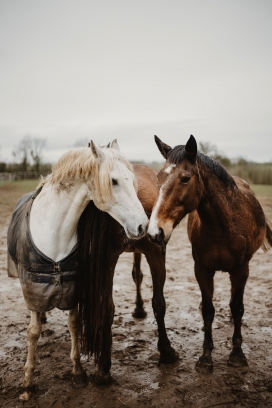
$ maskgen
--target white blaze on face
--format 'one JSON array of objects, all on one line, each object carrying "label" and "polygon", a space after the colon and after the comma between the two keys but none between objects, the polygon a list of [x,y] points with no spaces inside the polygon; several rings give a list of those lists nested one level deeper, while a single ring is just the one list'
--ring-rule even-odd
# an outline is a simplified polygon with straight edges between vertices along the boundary
[{"label": "white blaze on face", "polygon": [[[171,219],[167,219],[159,220],[158,217],[158,212],[163,203],[165,196],[166,187],[169,181],[170,177],[169,177],[164,184],[160,187],[158,198],[154,207],[152,211],[151,217],[149,222],[148,233],[150,235],[154,238],[161,231],[158,229],[162,228],[164,232],[165,238],[165,240],[169,238],[173,230],[173,222]],[[170,173],[172,169],[177,165],[174,164],[169,166],[164,170],[168,173]]]},{"label": "white blaze on face", "polygon": [[142,205],[137,196],[134,186],[134,175],[123,163],[119,162],[114,166],[114,168],[111,173],[111,178],[116,180],[117,184],[112,186],[113,197],[108,209],[106,211],[117,221],[124,227],[127,235],[131,238],[136,238],[139,234],[139,226],[145,231],[147,226],[148,220]]},{"label": "white blaze on face", "polygon": [[160,207],[163,200],[164,193],[163,189],[164,185],[160,187],[159,194],[159,195],[155,205],[152,211],[151,217],[149,222],[148,233],[150,235],[153,237],[159,233],[158,220],[158,211]]},{"label": "white blaze on face", "polygon": [[166,174],[167,173],[170,174],[172,170],[172,169],[176,167],[176,164],[171,164],[164,170]]}]

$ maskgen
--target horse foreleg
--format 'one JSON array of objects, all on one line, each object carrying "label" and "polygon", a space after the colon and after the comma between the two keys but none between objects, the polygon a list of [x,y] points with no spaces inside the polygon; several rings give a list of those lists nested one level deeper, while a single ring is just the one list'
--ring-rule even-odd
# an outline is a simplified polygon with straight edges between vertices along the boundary
[{"label": "horse foreleg", "polygon": [[171,344],[166,332],[164,319],[165,315],[166,307],[163,291],[166,276],[165,261],[165,252],[159,247],[155,245],[150,243],[148,246],[148,250],[145,251],[146,258],[148,263],[150,267],[152,277],[153,285],[153,293],[152,304],[154,315],[156,319],[158,327],[159,338],[158,343],[158,347],[160,354],[160,363],[170,363],[174,362],[178,359],[178,355],[175,351]]},{"label": "horse foreleg", "polygon": [[70,357],[73,364],[73,374],[77,377],[80,382],[85,382],[86,380],[86,373],[81,364],[80,360],[80,356],[78,342],[78,309],[76,306],[75,308],[70,310],[69,312],[68,321],[68,326],[71,337],[71,352]]},{"label": "horse foreleg", "polygon": [[134,259],[132,272],[132,276],[136,286],[136,299],[135,303],[136,305],[135,309],[133,313],[133,317],[138,318],[142,318],[146,317],[147,314],[143,306],[144,302],[142,298],[141,291],[141,285],[143,277],[143,275],[141,269],[141,260],[142,254],[139,252],[134,251],[133,255]]},{"label": "horse foreleg", "polygon": [[195,263],[195,274],[197,281],[198,281],[202,296],[202,314],[204,322],[204,333],[203,354],[199,359],[196,365],[196,371],[203,373],[208,373],[213,371],[213,367],[212,356],[211,354],[214,347],[213,345],[212,332],[212,324],[214,317],[215,310],[212,302],[214,286],[213,288],[213,278],[215,272],[210,270],[202,265]]},{"label": "horse foreleg", "polygon": [[241,326],[242,319],[244,312],[243,296],[245,287],[249,273],[249,267],[247,263],[230,272],[231,288],[231,297],[230,306],[234,322],[234,333],[232,338],[233,348],[229,357],[228,364],[236,367],[248,365],[247,360],[243,352],[241,347],[242,343]]},{"label": "horse foreleg", "polygon": [[27,330],[28,342],[28,351],[27,360],[24,367],[25,377],[22,386],[26,388],[29,388],[33,386],[33,377],[35,365],[35,352],[38,340],[40,336],[42,328],[41,319],[41,313],[31,311],[31,318],[30,323]]}]

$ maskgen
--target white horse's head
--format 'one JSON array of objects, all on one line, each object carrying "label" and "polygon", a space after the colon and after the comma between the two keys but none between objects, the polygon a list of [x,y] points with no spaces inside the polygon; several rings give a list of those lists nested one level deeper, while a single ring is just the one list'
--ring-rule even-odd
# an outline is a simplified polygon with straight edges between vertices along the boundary
[{"label": "white horse's head", "polygon": [[98,148],[92,140],[90,144],[93,158],[96,164],[96,174],[91,181],[93,197],[93,201],[99,209],[108,213],[123,226],[128,237],[132,239],[140,239],[145,233],[147,228],[148,220],[141,203],[138,198],[136,193],[137,185],[130,163],[124,157],[120,152],[117,140],[115,140],[106,147]]},{"label": "white horse's head", "polygon": [[115,140],[106,147],[97,147],[92,140],[88,147],[73,149],[63,155],[53,167],[52,174],[48,176],[51,182],[60,188],[67,191],[77,182],[83,183],[86,188],[86,194],[89,199],[94,201],[95,205],[101,210],[108,213],[123,226],[128,237],[132,239],[140,239],[145,233],[147,228],[148,220],[141,203],[136,194],[137,184],[130,164],[119,151],[118,142]]}]

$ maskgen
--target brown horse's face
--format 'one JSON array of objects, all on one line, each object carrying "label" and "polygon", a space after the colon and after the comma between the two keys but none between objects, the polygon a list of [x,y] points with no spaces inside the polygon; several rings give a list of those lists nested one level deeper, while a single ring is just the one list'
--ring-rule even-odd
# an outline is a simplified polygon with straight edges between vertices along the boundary
[{"label": "brown horse's face", "polygon": [[[184,152],[182,160],[176,164],[172,163],[171,158],[167,160],[163,168],[158,175],[159,187],[160,185],[159,195],[152,212],[148,229],[148,234],[152,241],[159,243],[166,243],[169,239],[172,232],[175,227],[184,217],[188,213],[195,210],[198,206],[201,192],[198,170],[194,156],[188,156],[184,153],[187,145],[183,148]],[[169,157],[169,151],[175,151],[168,146],[163,144],[164,147],[167,146],[168,150],[164,155]]]}]

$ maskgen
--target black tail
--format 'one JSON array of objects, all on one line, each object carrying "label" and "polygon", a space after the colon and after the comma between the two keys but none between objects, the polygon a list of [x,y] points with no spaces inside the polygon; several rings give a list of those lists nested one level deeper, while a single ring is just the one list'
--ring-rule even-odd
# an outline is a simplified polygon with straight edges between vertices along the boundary
[{"label": "black tail", "polygon": [[82,352],[89,356],[94,355],[95,361],[100,367],[104,367],[106,371],[110,369],[110,355],[112,340],[111,329],[114,313],[114,305],[112,297],[112,293],[113,275],[115,264],[112,267],[113,249],[111,235],[112,226],[115,221],[108,214],[97,209],[91,201],[84,211],[80,219],[78,226],[78,276],[77,289],[79,304],[79,327],[81,338]]},{"label": "black tail", "polygon": [[263,243],[262,248],[265,252],[269,250],[272,246],[272,231],[266,220],[266,234],[265,239]]}]

